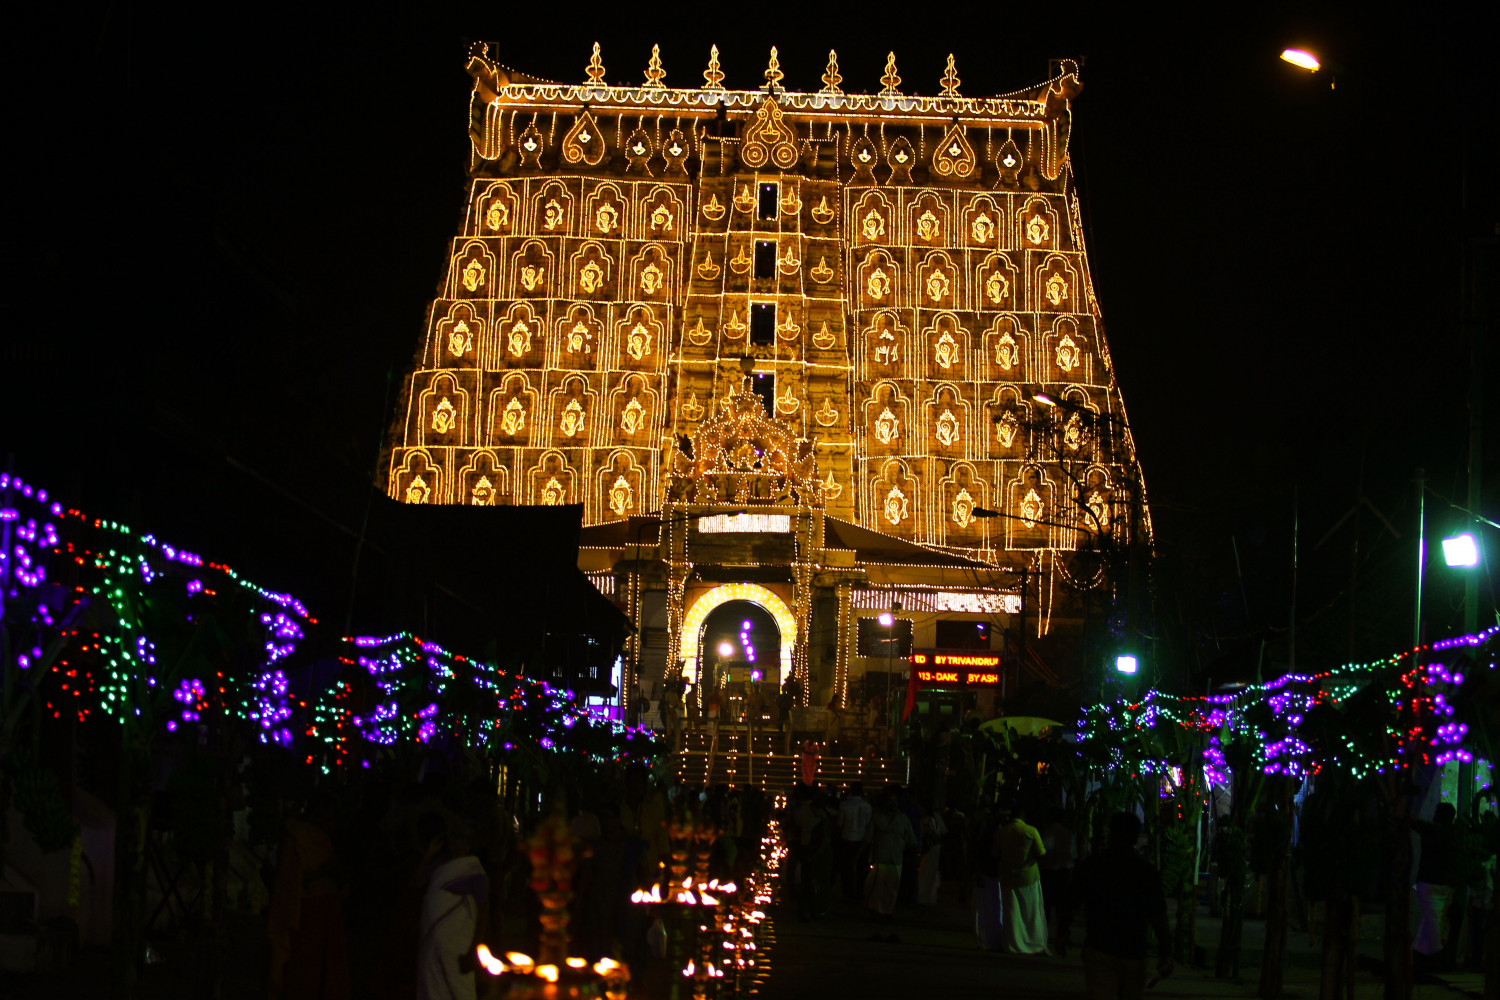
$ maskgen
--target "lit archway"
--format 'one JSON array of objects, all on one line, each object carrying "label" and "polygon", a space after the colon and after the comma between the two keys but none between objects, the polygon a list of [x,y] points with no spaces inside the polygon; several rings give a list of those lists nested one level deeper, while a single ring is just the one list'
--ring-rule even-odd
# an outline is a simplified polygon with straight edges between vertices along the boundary
[{"label": "lit archway", "polygon": [[686,612],[678,646],[683,658],[683,678],[696,684],[699,673],[699,658],[698,635],[709,614],[723,604],[738,600],[748,601],[766,610],[772,617],[780,633],[779,664],[782,678],[791,677],[793,649],[797,634],[796,619],[782,598],[764,586],[747,583],[722,584],[701,595]]}]

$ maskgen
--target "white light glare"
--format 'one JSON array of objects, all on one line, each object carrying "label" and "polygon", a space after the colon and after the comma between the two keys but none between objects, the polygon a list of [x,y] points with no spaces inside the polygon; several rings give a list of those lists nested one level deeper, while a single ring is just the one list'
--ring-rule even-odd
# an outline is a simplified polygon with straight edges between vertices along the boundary
[{"label": "white light glare", "polygon": [[1320,69],[1321,64],[1317,57],[1310,52],[1302,49],[1289,48],[1282,51],[1280,59],[1311,72],[1316,72]]},{"label": "white light glare", "polygon": [[894,621],[894,616],[889,612],[882,612],[877,619],[882,626],[888,627],[892,626]]},{"label": "white light glare", "polygon": [[1137,673],[1138,667],[1138,661],[1136,656],[1129,654],[1120,654],[1116,660],[1116,671],[1123,674],[1133,675]]},{"label": "white light glare", "polygon": [[1443,539],[1442,544],[1445,561],[1449,567],[1476,567],[1479,562],[1479,554],[1477,542],[1471,533],[1464,533],[1459,535]]}]

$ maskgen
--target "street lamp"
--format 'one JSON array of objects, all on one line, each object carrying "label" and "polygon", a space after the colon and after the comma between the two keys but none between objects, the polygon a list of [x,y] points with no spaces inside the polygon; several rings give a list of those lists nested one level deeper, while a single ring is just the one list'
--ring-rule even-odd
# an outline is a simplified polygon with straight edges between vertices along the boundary
[{"label": "street lamp", "polygon": [[1283,50],[1280,56],[1282,60],[1313,73],[1319,72],[1322,63],[1314,54],[1304,49],[1288,48]]},{"label": "street lamp", "polygon": [[892,688],[892,675],[894,671],[894,654],[897,642],[895,628],[897,620],[896,616],[902,609],[901,601],[892,599],[890,610],[881,613],[877,620],[888,629],[887,643],[888,659],[886,694],[886,704],[891,730],[891,744],[893,748],[899,749],[899,741],[894,706],[891,700]]},{"label": "street lamp", "polygon": [[1471,568],[1479,565],[1479,551],[1477,542],[1473,534],[1466,532],[1461,534],[1443,539],[1442,544],[1445,561],[1448,566],[1454,568]]},{"label": "street lamp", "polygon": [[1115,668],[1118,673],[1125,675],[1135,675],[1138,671],[1138,660],[1135,655],[1127,653],[1122,653],[1116,657]]}]

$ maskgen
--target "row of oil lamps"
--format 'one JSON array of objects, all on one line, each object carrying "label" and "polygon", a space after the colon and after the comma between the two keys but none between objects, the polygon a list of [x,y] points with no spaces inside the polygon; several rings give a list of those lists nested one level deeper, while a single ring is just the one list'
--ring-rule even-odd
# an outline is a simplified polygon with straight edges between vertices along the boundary
[{"label": "row of oil lamps", "polygon": [[[666,823],[670,850],[656,882],[631,894],[632,904],[647,906],[664,925],[668,966],[681,971],[670,979],[667,1000],[717,1000],[751,990],[764,981],[766,970],[756,957],[777,870],[786,852],[774,823],[761,844],[761,870],[735,882],[708,878],[709,861],[719,830],[701,815],[684,810]],[[531,883],[543,906],[539,958],[512,951],[500,958],[483,943],[475,949],[478,968],[492,977],[506,977],[506,996],[518,1000],[565,1000],[602,997],[606,1000],[625,1000],[631,993],[630,969],[609,957],[592,963],[581,957],[567,957],[569,942],[567,905],[572,896],[572,877],[578,861],[575,841],[561,812],[547,817],[527,842],[533,871]]]}]

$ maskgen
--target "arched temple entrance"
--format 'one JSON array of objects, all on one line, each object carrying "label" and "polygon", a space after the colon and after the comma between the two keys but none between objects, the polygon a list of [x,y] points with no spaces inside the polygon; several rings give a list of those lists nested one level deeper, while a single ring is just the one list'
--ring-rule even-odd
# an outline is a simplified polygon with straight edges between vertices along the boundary
[{"label": "arched temple entrance", "polygon": [[[711,612],[731,602],[744,601],[757,606],[769,614],[779,633],[779,645],[775,660],[782,681],[792,675],[793,651],[798,632],[794,615],[782,598],[766,587],[748,583],[732,583],[718,586],[700,595],[686,611],[678,647],[683,660],[683,678],[697,684],[699,675],[702,632]],[[771,650],[757,650],[757,655],[770,660]]]},{"label": "arched temple entrance", "polygon": [[722,603],[707,615],[698,635],[699,668],[706,690],[722,683],[771,681],[777,686],[781,683],[779,654],[781,642],[781,632],[770,612],[757,603],[743,600]]}]

